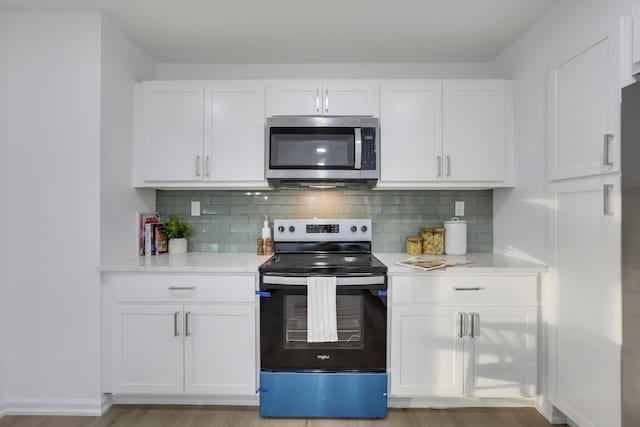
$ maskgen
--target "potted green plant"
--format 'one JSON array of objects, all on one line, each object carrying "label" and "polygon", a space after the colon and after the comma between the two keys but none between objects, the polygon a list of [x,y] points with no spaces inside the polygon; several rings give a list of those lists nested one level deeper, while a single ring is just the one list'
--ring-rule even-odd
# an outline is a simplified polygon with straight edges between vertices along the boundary
[{"label": "potted green plant", "polygon": [[168,249],[170,254],[183,254],[187,252],[187,237],[193,232],[193,228],[188,224],[182,221],[176,216],[171,216],[168,220],[163,223],[164,230],[169,240]]}]

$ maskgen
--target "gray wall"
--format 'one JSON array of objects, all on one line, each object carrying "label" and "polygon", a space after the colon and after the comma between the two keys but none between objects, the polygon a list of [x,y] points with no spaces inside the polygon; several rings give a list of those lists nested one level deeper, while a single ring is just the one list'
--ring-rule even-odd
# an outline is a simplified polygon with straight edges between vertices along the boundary
[{"label": "gray wall", "polygon": [[[407,235],[418,235],[421,226],[442,226],[443,221],[452,218],[454,211],[454,200],[465,201],[465,219],[468,223],[468,252],[493,251],[492,191],[398,191],[288,189],[262,192],[226,191],[157,191],[157,210],[163,218],[174,214],[193,225],[196,232],[189,238],[189,251],[222,252],[255,252],[256,241],[260,234],[265,215],[268,215],[270,226],[273,227],[273,219],[294,218],[371,218],[373,222],[373,250],[380,252],[405,252]],[[201,217],[190,216],[190,201],[201,201]]]}]

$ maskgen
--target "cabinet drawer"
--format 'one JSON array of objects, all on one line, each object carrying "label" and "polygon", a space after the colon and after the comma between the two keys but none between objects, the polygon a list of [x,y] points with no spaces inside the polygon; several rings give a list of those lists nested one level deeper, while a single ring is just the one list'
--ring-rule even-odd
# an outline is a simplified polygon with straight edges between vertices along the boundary
[{"label": "cabinet drawer", "polygon": [[216,276],[198,275],[146,274],[144,275],[119,275],[113,277],[114,291],[114,300],[124,302],[255,302],[255,276]]},{"label": "cabinet drawer", "polygon": [[528,303],[535,304],[538,300],[538,292],[537,279],[536,275],[526,276],[498,275],[494,276],[455,276],[440,275],[427,277],[419,276],[403,276],[391,278],[392,304],[413,304],[482,302],[499,303]]}]

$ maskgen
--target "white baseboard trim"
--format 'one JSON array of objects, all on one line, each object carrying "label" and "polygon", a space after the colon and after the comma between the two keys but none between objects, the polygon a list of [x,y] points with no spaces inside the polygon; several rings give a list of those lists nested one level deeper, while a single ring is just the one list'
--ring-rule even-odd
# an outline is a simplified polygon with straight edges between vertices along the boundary
[{"label": "white baseboard trim", "polygon": [[110,405],[104,403],[104,399],[53,399],[49,400],[43,399],[34,399],[32,400],[10,401],[5,404],[5,415],[55,415],[78,416],[100,416],[104,413],[103,409]]},{"label": "white baseboard trim", "polygon": [[429,408],[438,409],[453,408],[476,407],[536,407],[536,398],[479,398],[465,397],[437,398],[415,397],[404,397],[390,396],[388,399],[388,407],[393,408]]},{"label": "white baseboard trim", "polygon": [[4,403],[0,403],[0,418],[2,418],[5,414],[6,416],[6,407]]},{"label": "white baseboard trim", "polygon": [[113,404],[146,404],[169,405],[216,405],[239,406],[259,406],[259,396],[225,396],[193,395],[126,395],[122,394],[120,395],[113,395],[111,398]]},{"label": "white baseboard trim", "polygon": [[559,411],[546,399],[542,396],[539,396],[536,400],[536,408],[541,415],[551,424],[567,424],[567,420],[565,416]]},{"label": "white baseboard trim", "polygon": [[102,398],[101,409],[101,414],[99,415],[104,415],[113,405],[113,399],[111,394],[103,394]]}]

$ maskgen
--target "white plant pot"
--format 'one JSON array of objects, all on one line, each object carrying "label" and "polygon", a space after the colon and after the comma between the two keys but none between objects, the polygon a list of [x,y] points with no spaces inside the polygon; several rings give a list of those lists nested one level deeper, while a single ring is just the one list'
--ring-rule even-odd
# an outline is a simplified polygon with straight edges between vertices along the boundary
[{"label": "white plant pot", "polygon": [[169,254],[175,255],[176,254],[183,254],[187,253],[187,239],[185,238],[179,238],[175,239],[169,239],[168,248]]}]

